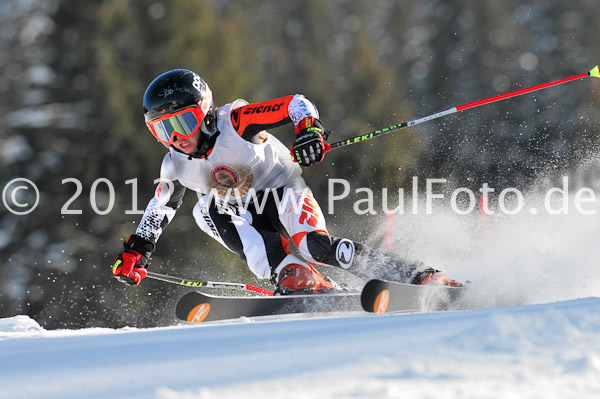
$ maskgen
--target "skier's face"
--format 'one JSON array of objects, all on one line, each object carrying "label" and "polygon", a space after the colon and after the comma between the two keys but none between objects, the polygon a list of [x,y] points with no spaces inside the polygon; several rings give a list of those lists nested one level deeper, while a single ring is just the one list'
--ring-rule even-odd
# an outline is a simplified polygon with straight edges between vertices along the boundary
[{"label": "skier's face", "polygon": [[193,154],[198,147],[202,132],[199,129],[192,137],[184,138],[177,136],[175,140],[172,145],[173,146],[182,152],[186,154]]}]

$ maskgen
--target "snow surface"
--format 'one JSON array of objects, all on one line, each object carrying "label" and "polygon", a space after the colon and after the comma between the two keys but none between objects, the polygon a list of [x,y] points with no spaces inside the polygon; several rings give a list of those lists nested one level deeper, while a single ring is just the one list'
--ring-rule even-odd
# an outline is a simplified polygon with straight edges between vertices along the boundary
[{"label": "snow surface", "polygon": [[[538,399],[600,399],[600,287],[598,231],[599,202],[588,208],[598,211],[592,215],[575,212],[557,215],[529,212],[511,216],[496,215],[484,224],[477,214],[469,219],[449,212],[437,212],[435,216],[404,214],[396,221],[391,242],[392,248],[440,269],[455,279],[473,281],[458,307],[446,312],[376,315],[361,313],[326,315],[300,315],[242,319],[198,325],[185,325],[148,329],[119,329],[47,330],[25,315],[0,320],[0,399],[71,398],[154,398],[158,399],[297,398]],[[526,205],[542,210],[543,196],[534,190],[525,194]]]},{"label": "snow surface", "polygon": [[232,321],[147,329],[121,329],[45,330],[26,315],[0,320],[0,399],[35,398],[151,398],[164,399],[197,398],[437,398],[503,398],[598,398],[600,393],[600,298],[591,297],[544,304],[432,313],[374,315],[358,313],[336,316],[244,318]]}]

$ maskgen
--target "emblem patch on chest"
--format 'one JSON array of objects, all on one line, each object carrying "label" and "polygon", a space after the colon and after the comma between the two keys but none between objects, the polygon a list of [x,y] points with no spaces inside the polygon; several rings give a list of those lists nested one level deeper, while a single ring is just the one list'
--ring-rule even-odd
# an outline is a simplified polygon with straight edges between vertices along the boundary
[{"label": "emblem patch on chest", "polygon": [[211,171],[211,178],[213,185],[217,190],[220,195],[225,195],[228,189],[232,189],[234,195],[246,195],[252,185],[253,177],[250,167],[239,165],[216,165]]}]

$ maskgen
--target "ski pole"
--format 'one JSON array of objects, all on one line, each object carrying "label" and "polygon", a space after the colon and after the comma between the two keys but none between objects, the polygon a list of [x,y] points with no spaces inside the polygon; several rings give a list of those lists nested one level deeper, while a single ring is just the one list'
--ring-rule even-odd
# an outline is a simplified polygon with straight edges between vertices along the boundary
[{"label": "ski pole", "polygon": [[416,119],[390,126],[386,128],[363,134],[355,137],[325,145],[325,153],[333,149],[362,142],[366,140],[385,135],[403,128],[412,126],[468,109],[503,100],[565,83],[590,76],[600,78],[599,66],[596,66],[588,72],[545,83],[517,90],[461,105],[450,108],[446,110],[429,115]]},{"label": "ski pole", "polygon": [[225,282],[195,281],[178,277],[166,275],[149,271],[147,273],[147,277],[152,279],[171,283],[183,286],[192,287],[220,288],[227,289],[232,289],[249,291],[268,296],[273,296],[273,291],[250,285],[239,283]]}]

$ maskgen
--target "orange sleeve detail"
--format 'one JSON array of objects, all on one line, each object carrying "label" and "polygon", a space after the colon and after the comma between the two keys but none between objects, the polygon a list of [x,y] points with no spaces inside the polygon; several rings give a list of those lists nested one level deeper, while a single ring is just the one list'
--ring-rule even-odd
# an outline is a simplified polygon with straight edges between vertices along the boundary
[{"label": "orange sleeve detail", "polygon": [[287,96],[256,104],[249,104],[236,109],[231,112],[231,120],[234,128],[241,137],[249,126],[258,131],[282,124],[291,122],[289,115],[288,108],[290,102],[294,96]]}]

